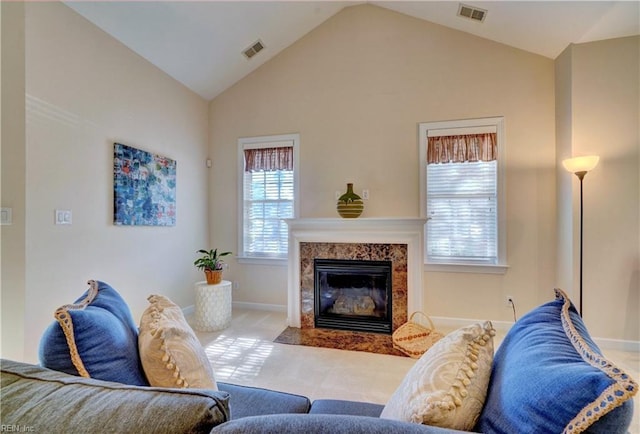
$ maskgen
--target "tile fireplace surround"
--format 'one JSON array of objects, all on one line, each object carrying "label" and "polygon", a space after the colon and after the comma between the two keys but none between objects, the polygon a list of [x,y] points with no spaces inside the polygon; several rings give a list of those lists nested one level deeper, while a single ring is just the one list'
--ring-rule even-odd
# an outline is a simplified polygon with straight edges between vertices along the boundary
[{"label": "tile fireplace surround", "polygon": [[289,229],[288,298],[287,310],[289,326],[302,329],[314,328],[313,259],[317,257],[332,259],[391,260],[393,269],[393,331],[407,320],[407,312],[422,310],[423,266],[423,244],[425,219],[415,218],[373,218],[351,219],[317,218],[319,219],[286,219]]}]

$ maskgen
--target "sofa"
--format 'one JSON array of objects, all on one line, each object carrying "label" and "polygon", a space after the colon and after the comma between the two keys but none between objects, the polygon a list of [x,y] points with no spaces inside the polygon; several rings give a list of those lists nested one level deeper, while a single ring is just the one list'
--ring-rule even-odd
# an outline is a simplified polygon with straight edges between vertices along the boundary
[{"label": "sofa", "polygon": [[2,412],[2,428],[16,432],[76,433],[188,433],[315,432],[446,433],[455,431],[376,418],[383,407],[374,404],[327,400],[311,401],[303,396],[263,389],[222,383],[218,383],[219,390],[162,388],[130,385],[75,376],[26,363],[1,360]]},{"label": "sofa", "polygon": [[[633,398],[639,386],[626,373],[606,359],[591,338],[571,302],[562,291],[556,290],[556,299],[531,311],[514,324],[494,354],[489,321],[447,335],[419,359],[386,405],[342,400],[320,399],[311,402],[307,397],[273,390],[215,382],[211,386],[197,381],[212,374],[206,369],[190,373],[180,355],[167,349],[173,345],[167,320],[184,319],[165,298],[155,296],[138,329],[127,315],[123,300],[104,282],[90,281],[92,288],[73,304],[63,306],[56,320],[43,336],[40,351],[41,365],[1,360],[1,423],[4,431],[63,433],[107,432],[122,433],[263,433],[447,433],[466,432],[505,433],[626,433],[633,417]],[[163,348],[160,369],[169,372],[170,383],[162,385],[153,366],[147,369],[146,352],[139,343],[145,340],[145,316],[147,312],[151,331],[148,338],[162,339],[157,346]],[[136,347],[124,362],[114,350],[107,348],[113,340],[121,352],[129,332],[138,333]],[[115,306],[117,321],[105,320],[105,306]],[[141,371],[134,374],[122,372],[137,364]],[[89,327],[83,327],[84,316],[92,316]],[[104,359],[113,358],[104,362],[90,353],[95,350]],[[189,335],[179,334],[180,344],[188,340]],[[82,339],[83,331],[91,332],[91,339]],[[455,347],[456,339],[463,339],[464,347]],[[64,358],[59,346],[68,345]],[[103,325],[109,332],[95,333]],[[459,363],[456,359],[455,352],[463,354]],[[446,382],[433,390],[433,383]],[[446,379],[453,366],[455,375]],[[71,334],[64,328],[73,325]],[[89,312],[95,306],[98,314]]]}]

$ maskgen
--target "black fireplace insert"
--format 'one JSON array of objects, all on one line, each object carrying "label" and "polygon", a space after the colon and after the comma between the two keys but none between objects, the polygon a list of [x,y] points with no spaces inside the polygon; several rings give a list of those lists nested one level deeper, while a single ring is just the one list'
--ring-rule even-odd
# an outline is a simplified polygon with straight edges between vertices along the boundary
[{"label": "black fireplace insert", "polygon": [[314,273],[315,327],[323,328],[391,334],[392,328],[392,261],[353,260],[333,259],[314,259]]}]

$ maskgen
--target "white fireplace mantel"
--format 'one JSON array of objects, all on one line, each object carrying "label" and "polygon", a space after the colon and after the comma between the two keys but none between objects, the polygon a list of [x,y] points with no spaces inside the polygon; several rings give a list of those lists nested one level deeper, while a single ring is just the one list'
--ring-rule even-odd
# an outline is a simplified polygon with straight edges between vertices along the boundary
[{"label": "white fireplace mantel", "polygon": [[353,219],[331,218],[304,218],[300,219],[285,219],[289,229],[288,240],[288,325],[297,328],[301,327],[300,258],[300,242],[335,243],[362,243],[407,244],[407,286],[408,294],[407,305],[408,311],[412,312],[423,309],[423,284],[424,226],[427,220],[423,218],[363,218]]}]

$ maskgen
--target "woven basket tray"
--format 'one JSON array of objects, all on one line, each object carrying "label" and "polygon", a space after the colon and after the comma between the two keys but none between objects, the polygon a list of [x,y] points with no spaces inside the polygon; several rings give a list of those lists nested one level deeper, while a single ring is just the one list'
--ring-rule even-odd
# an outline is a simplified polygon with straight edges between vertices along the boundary
[{"label": "woven basket tray", "polygon": [[[422,312],[416,311],[410,317],[407,323],[400,326],[392,335],[393,347],[410,357],[415,358],[419,358],[434,344],[443,337],[442,333],[438,332],[429,316]],[[430,329],[413,321],[415,314],[421,314],[429,321]]]}]

